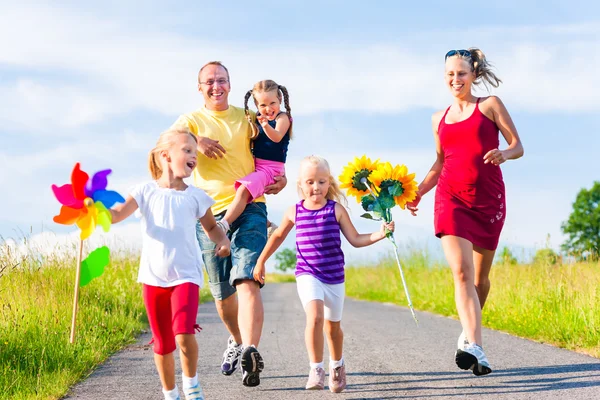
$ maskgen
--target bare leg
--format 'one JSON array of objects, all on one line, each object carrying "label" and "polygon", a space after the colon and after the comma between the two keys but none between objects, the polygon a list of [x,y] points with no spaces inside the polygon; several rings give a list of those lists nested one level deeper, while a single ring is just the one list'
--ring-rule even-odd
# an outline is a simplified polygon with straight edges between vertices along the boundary
[{"label": "bare leg", "polygon": [[261,294],[259,284],[252,280],[243,280],[236,285],[239,301],[239,311],[237,317],[238,324],[241,335],[241,342],[235,341],[238,343],[243,343],[245,346],[254,345],[258,347],[261,337],[264,319],[264,312]]},{"label": "bare leg", "polygon": [[320,300],[312,300],[305,307],[306,318],[305,339],[306,346],[308,353],[310,362],[315,363],[319,363],[323,361],[324,343],[323,331],[324,323],[324,303]]},{"label": "bare leg", "polygon": [[441,239],[444,252],[453,274],[455,289],[455,300],[457,309],[462,326],[469,342],[482,345],[481,326],[481,308],[474,282],[473,245],[467,240],[456,236],[446,235]]},{"label": "bare leg", "polygon": [[194,334],[181,334],[175,336],[180,349],[180,358],[182,369],[183,374],[187,377],[192,378],[196,375],[197,371],[198,355],[198,345]]},{"label": "bare leg", "polygon": [[238,300],[236,295],[234,294],[223,300],[215,300],[216,307],[219,315],[226,327],[229,332],[233,337],[236,343],[241,344],[242,340],[238,323]]},{"label": "bare leg", "polygon": [[250,193],[244,186],[240,185],[237,190],[235,197],[233,201],[227,210],[223,219],[230,225],[242,214],[251,196]]},{"label": "bare leg", "polygon": [[341,328],[341,322],[339,321],[336,322],[332,321],[325,321],[325,329],[327,336],[328,344],[330,355],[330,359],[338,361],[342,358],[343,354],[343,332]]},{"label": "bare leg", "polygon": [[163,389],[168,390],[173,390],[175,387],[175,372],[174,359],[173,352],[165,355],[161,355],[154,353],[154,358],[155,364],[157,368]]},{"label": "bare leg", "polygon": [[481,306],[483,308],[489,294],[491,284],[489,278],[490,272],[494,258],[495,252],[494,250],[488,250],[477,246],[473,246],[474,250],[473,251],[474,269],[475,273],[474,278],[474,282]]}]

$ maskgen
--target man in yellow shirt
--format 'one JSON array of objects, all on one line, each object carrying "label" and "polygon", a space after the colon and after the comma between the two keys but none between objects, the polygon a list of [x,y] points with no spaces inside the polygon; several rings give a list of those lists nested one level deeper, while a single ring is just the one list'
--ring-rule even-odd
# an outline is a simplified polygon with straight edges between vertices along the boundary
[{"label": "man in yellow shirt", "polygon": [[[222,259],[215,255],[215,246],[198,223],[197,234],[209,280],[211,292],[215,300],[218,313],[231,335],[224,353],[221,370],[224,375],[231,375],[236,369],[241,358],[244,386],[256,386],[260,384],[259,375],[263,368],[263,361],[257,349],[262,331],[264,315],[259,283],[254,280],[253,271],[257,260],[267,241],[267,214],[264,196],[247,205],[243,213],[233,223],[229,232],[231,243],[231,256]],[[204,98],[204,107],[179,117],[174,125],[186,125],[198,138],[198,164],[193,174],[195,186],[202,189],[215,200],[212,210],[218,222],[235,197],[234,181],[254,171],[254,162],[250,149],[251,127],[242,108],[229,105],[228,96],[231,89],[228,69],[218,61],[206,63],[199,72],[198,87]],[[266,193],[275,194],[284,188],[287,182],[286,177],[278,177],[275,184],[267,188]]]}]

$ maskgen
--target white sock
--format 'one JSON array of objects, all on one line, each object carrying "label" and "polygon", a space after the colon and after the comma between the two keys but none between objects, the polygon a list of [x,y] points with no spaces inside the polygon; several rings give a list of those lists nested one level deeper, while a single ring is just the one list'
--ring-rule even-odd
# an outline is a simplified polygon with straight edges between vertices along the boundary
[{"label": "white sock", "polygon": [[336,360],[331,359],[329,365],[331,369],[334,369],[340,367],[344,365],[344,361],[343,357],[338,361],[334,361]]},{"label": "white sock", "polygon": [[175,385],[175,388],[169,391],[170,390],[165,390],[163,387],[163,392],[165,400],[178,400],[180,399],[179,395],[179,391],[177,385]]},{"label": "white sock", "polygon": [[256,349],[256,346],[252,344],[253,345],[243,345],[242,343],[241,348],[242,354],[247,348],[252,347]]},{"label": "white sock", "polygon": [[182,373],[183,386],[184,390],[189,388],[197,386],[199,382],[198,380],[198,376],[197,374],[192,378],[186,376]]},{"label": "white sock", "polygon": [[310,363],[310,368],[313,369],[319,368],[323,369],[324,367],[324,363],[322,362],[315,363],[311,362]]}]

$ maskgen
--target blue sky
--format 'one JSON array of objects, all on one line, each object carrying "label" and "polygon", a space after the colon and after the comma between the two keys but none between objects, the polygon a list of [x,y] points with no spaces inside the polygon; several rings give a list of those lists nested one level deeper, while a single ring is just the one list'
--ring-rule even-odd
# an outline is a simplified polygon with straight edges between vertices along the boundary
[{"label": "blue sky", "polygon": [[[68,242],[76,233],[74,228],[55,225],[51,219],[60,209],[50,190],[50,185],[67,183],[72,166],[79,160],[87,172],[112,167],[109,185],[125,195],[133,184],[149,179],[145,157],[159,134],[180,115],[202,105],[202,97],[196,90],[196,72],[207,60],[222,60],[230,70],[232,82],[231,104],[241,105],[244,93],[258,80],[270,78],[288,87],[296,125],[287,166],[290,183],[282,193],[267,200],[272,220],[279,221],[284,210],[297,200],[294,182],[299,160],[307,154],[319,154],[329,159],[336,176],[353,156],[365,155],[407,165],[421,181],[436,157],[429,119],[432,113],[449,105],[452,100],[443,82],[443,56],[447,50],[477,46],[485,52],[504,82],[494,93],[501,97],[512,116],[525,146],[525,158],[502,165],[507,188],[507,221],[500,242],[524,254],[545,244],[547,234],[556,249],[563,240],[559,224],[567,219],[577,192],[600,178],[595,163],[600,142],[600,79],[596,69],[600,62],[600,6],[591,2],[522,2],[430,2],[426,3],[331,1],[274,2],[180,3],[111,1],[105,2],[67,1],[58,6],[43,2],[2,2],[0,18],[0,183],[5,189],[0,201],[0,235],[6,239],[30,238],[29,244],[49,249]],[[400,243],[439,252],[439,241],[433,237],[433,191],[423,201],[419,218],[396,209],[397,237]],[[139,223],[134,218],[113,227],[109,235],[94,235],[118,245],[139,243]],[[384,242],[366,250],[346,249],[351,260],[367,259],[388,249]],[[361,210],[353,204],[352,215],[360,232],[378,229],[372,222],[358,220]]]}]

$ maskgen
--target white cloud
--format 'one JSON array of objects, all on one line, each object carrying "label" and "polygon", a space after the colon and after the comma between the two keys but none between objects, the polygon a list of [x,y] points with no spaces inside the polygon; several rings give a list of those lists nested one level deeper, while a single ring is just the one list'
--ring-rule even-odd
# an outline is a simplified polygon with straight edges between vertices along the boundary
[{"label": "white cloud", "polygon": [[[33,108],[40,111],[44,122],[37,131],[41,133],[59,127],[74,127],[88,124],[111,115],[128,113],[135,109],[146,109],[171,116],[196,108],[202,101],[195,87],[198,67],[210,59],[223,59],[232,74],[233,90],[231,98],[233,104],[240,104],[243,92],[259,79],[273,78],[289,87],[294,113],[305,114],[333,110],[372,112],[400,112],[419,107],[440,108],[449,101],[443,82],[439,49],[454,40],[457,32],[437,32],[435,45],[423,46],[424,38],[432,38],[432,33],[424,32],[375,44],[340,45],[295,43],[281,46],[277,52],[257,52],[252,38],[245,42],[205,41],[179,33],[147,30],[129,30],[126,25],[64,10],[39,7],[28,9],[12,6],[5,9],[0,17],[0,64],[26,68],[0,95],[0,104],[9,107],[0,113],[0,118],[21,127]],[[600,79],[594,68],[600,61],[599,28],[591,23],[580,28],[572,26],[550,26],[540,30],[536,27],[513,27],[473,28],[471,33],[488,53],[506,83],[497,91],[511,107],[533,111],[597,111],[600,104]],[[70,82],[56,83],[54,74],[77,76],[77,86]],[[17,30],[24,22],[37,29],[29,31]],[[540,31],[553,38],[550,45]],[[26,71],[37,71],[33,77]]]},{"label": "white cloud", "polygon": [[[325,154],[337,174],[350,157],[364,153],[363,144],[350,138],[368,137],[374,132],[359,132],[352,126],[339,121],[334,132],[322,116],[329,111],[354,112],[369,116],[379,113],[397,113],[417,108],[443,108],[451,100],[442,82],[442,52],[455,46],[458,38],[474,38],[495,64],[504,83],[497,91],[512,112],[599,112],[600,102],[600,77],[595,70],[600,61],[599,24],[508,27],[476,27],[468,31],[423,31],[371,44],[366,40],[356,44],[306,43],[274,43],[275,52],[257,50],[254,36],[245,41],[206,41],[183,33],[155,31],[151,27],[130,29],[126,24],[54,7],[3,5],[0,17],[0,64],[8,71],[0,82],[0,121],[5,131],[23,130],[34,140],[50,137],[57,143],[31,153],[4,147],[0,155],[0,185],[11,190],[2,200],[0,221],[20,224],[25,221],[50,221],[59,209],[50,192],[50,183],[66,183],[74,160],[85,160],[84,169],[91,172],[109,166],[118,172],[109,178],[110,186],[124,194],[134,184],[147,179],[146,156],[162,126],[150,136],[142,132],[118,129],[105,136],[91,138],[89,129],[119,116],[129,116],[139,109],[171,117],[198,107],[202,100],[195,87],[197,70],[205,61],[221,58],[230,69],[233,83],[232,104],[240,105],[243,94],[257,79],[272,78],[289,87],[294,114],[308,116],[297,121],[306,125],[291,145],[287,188],[276,197],[269,197],[269,208],[277,222],[286,206],[296,203],[295,178],[299,159],[310,153]],[[559,237],[555,207],[547,203],[552,188],[539,187],[534,190],[516,189],[502,240],[536,246],[551,232],[553,240]],[[398,212],[400,241],[433,235],[433,192],[424,201],[418,219]],[[393,152],[380,148],[369,155],[408,165],[421,181],[433,161],[434,147]],[[360,220],[361,211],[355,203],[351,208],[359,230],[376,230],[372,222]],[[569,201],[560,200],[561,211],[570,209]],[[114,227],[110,235],[124,228]],[[25,24],[36,29],[21,29]]]}]

